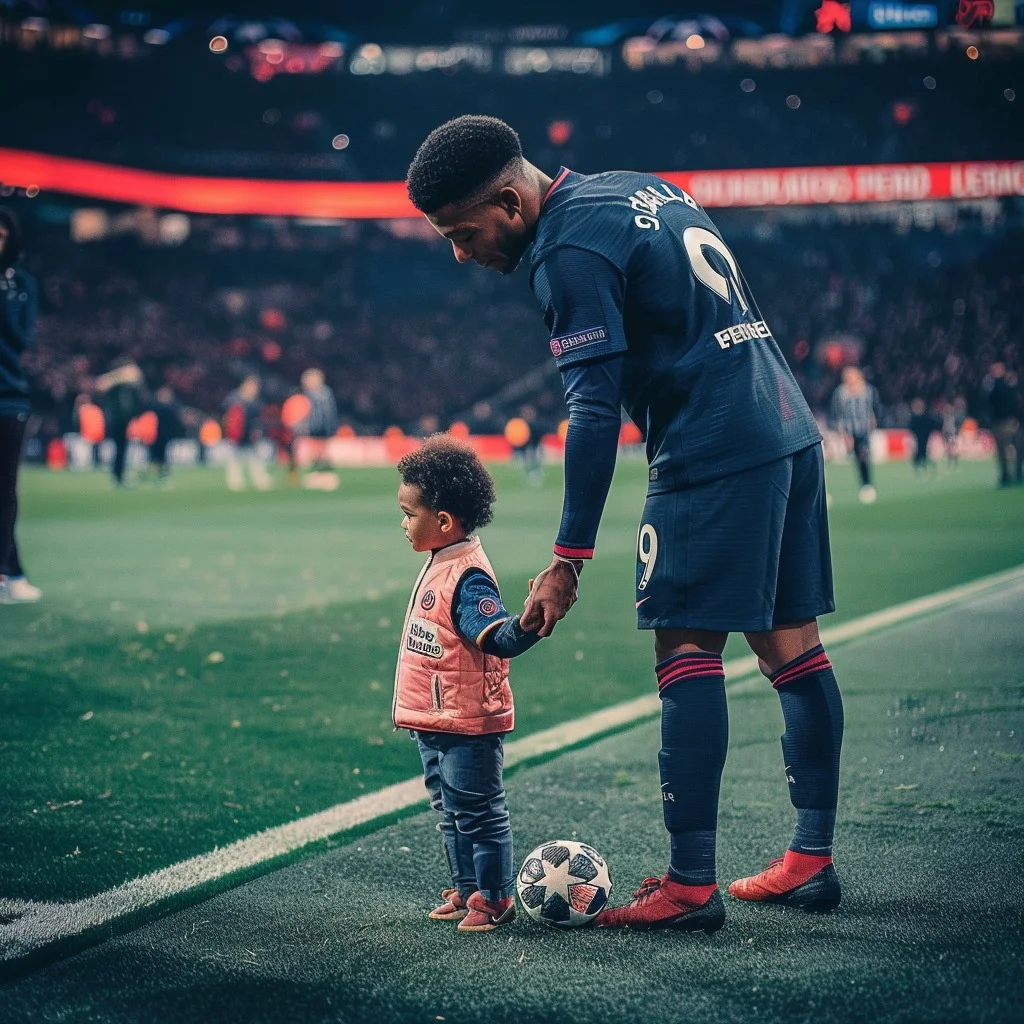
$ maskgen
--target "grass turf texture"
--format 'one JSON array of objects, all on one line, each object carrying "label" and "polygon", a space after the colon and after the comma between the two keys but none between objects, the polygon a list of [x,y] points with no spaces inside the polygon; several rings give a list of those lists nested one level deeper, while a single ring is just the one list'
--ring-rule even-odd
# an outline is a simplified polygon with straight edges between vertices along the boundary
[{"label": "grass turf texture", "polygon": [[[394,470],[346,472],[338,495],[281,489],[267,494],[229,494],[218,473],[198,471],[177,474],[175,491],[110,492],[105,477],[27,473],[23,480],[22,548],[46,600],[38,606],[0,607],[0,751],[6,766],[0,785],[0,896],[29,899],[78,899],[148,871],[416,774],[419,760],[405,733],[392,733],[389,717],[395,646],[409,588],[420,563],[399,533]],[[857,505],[852,470],[843,465],[831,469],[833,543],[840,610],[833,623],[1024,561],[1024,492],[993,490],[989,465],[967,464],[934,480],[915,479],[906,466],[881,467],[877,506]],[[598,559],[585,572],[581,601],[549,642],[513,665],[519,736],[652,690],[650,638],[636,632],[632,605],[633,543],[645,485],[642,465],[622,463],[600,533]],[[554,473],[538,491],[511,468],[497,470],[496,522],[482,534],[510,607],[518,608],[527,578],[545,564],[560,505],[561,484]],[[733,640],[727,655],[742,653],[742,641]]]},{"label": "grass turf texture", "polygon": [[[297,1021],[602,1022],[864,1021],[874,1023],[1018,1020],[1023,986],[1019,969],[1024,733],[1024,585],[1020,584],[840,647],[833,656],[844,693],[847,723],[837,856],[845,897],[836,914],[820,916],[727,900],[727,926],[712,936],[547,930],[522,916],[494,934],[467,936],[425,918],[444,873],[434,813],[422,813],[324,855],[305,860],[43,970],[3,991],[7,1020],[82,1019],[106,1022],[193,1020]],[[594,844],[609,859],[615,885],[613,900],[621,903],[644,874],[662,872],[667,853],[657,775],[658,725],[649,723],[511,777],[508,789],[519,857],[546,839],[575,835]],[[722,881],[757,870],[787,843],[792,816],[783,779],[778,698],[767,686],[730,698],[731,740],[722,793],[719,866]]]}]

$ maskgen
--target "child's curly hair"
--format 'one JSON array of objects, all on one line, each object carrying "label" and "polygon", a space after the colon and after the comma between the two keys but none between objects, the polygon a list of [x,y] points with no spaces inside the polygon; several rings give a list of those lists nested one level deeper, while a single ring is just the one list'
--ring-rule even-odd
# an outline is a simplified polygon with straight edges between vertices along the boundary
[{"label": "child's curly hair", "polygon": [[471,447],[444,433],[437,433],[427,438],[419,449],[406,455],[399,461],[397,468],[403,482],[420,488],[423,502],[436,512],[447,511],[457,518],[465,531],[471,533],[492,521],[491,506],[496,499],[493,479]]}]

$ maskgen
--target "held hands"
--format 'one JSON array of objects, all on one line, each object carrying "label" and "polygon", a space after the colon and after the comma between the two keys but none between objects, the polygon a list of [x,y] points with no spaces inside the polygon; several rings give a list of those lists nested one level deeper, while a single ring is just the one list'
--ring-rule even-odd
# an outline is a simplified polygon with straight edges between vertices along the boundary
[{"label": "held hands", "polygon": [[530,591],[524,605],[524,611],[520,619],[520,627],[526,632],[537,632],[539,636],[546,637],[550,635],[558,621],[562,619],[577,600],[579,579],[579,572],[582,568],[582,561],[571,561],[555,556],[549,566],[529,583]]}]

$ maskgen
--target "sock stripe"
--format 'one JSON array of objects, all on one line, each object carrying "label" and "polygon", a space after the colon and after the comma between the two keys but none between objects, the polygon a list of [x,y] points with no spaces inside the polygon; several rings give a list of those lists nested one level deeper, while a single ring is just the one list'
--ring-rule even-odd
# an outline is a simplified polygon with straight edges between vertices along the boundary
[{"label": "sock stripe", "polygon": [[831,669],[832,665],[822,645],[819,644],[782,667],[769,677],[773,687],[778,688],[804,676]]},{"label": "sock stripe", "polygon": [[679,654],[656,665],[659,693],[669,686],[685,679],[700,677],[721,677],[724,681],[724,669],[722,657],[708,652],[698,651]]}]

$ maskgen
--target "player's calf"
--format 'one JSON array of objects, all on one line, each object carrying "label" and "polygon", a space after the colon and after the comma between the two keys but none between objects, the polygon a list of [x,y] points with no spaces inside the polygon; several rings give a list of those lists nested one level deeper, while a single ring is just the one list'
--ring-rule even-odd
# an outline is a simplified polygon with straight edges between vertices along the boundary
[{"label": "player's calf", "polygon": [[739,899],[798,907],[813,911],[829,911],[840,905],[840,884],[831,858],[838,794],[840,757],[844,723],[843,705],[832,667],[823,648],[819,643],[768,675],[780,698],[786,731],[781,739],[787,784],[796,813],[794,836],[784,857],[774,859],[763,872],[731,883],[729,893]]}]

